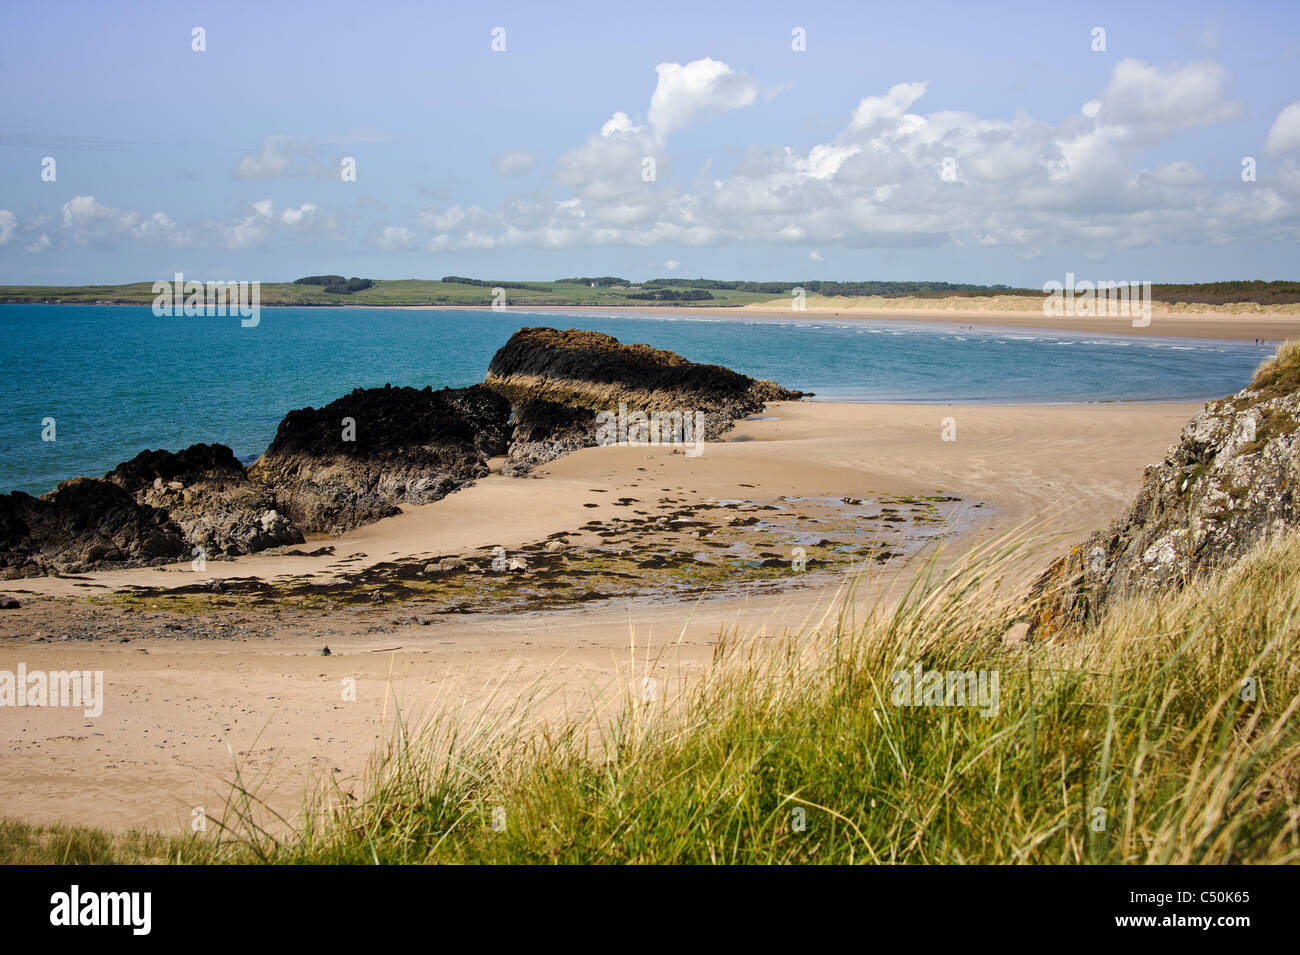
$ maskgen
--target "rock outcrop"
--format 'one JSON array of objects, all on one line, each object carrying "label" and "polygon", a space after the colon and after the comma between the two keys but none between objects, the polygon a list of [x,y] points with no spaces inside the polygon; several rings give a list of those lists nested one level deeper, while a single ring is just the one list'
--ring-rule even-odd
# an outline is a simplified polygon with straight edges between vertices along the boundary
[{"label": "rock outcrop", "polygon": [[190,559],[198,547],[206,558],[254,553],[272,547],[303,543],[305,533],[338,534],[398,513],[400,505],[433,502],[489,473],[488,458],[509,453],[502,473],[518,476],[575,450],[602,442],[598,414],[625,406],[633,412],[703,413],[703,438],[713,439],[732,427],[734,419],[758,411],[769,401],[797,398],[801,394],[717,366],[694,364],[675,354],[589,332],[528,328],[518,331],[493,359],[486,385],[440,390],[391,387],[359,389],[322,407],[293,410],[282,420],[270,448],[246,471],[227,446],[198,444],[179,452],[145,451],[100,478],[77,478],[38,498],[19,492],[0,497],[0,579],[138,566]]},{"label": "rock outcrop", "polygon": [[[703,414],[705,440],[715,440],[734,426],[735,420],[762,410],[766,402],[802,398],[801,392],[787,390],[773,382],[754,379],[721,366],[694,363],[675,353],[645,345],[626,345],[611,336],[593,331],[522,328],[493,356],[485,383],[507,398],[517,411],[516,439],[511,448],[509,473],[521,474],[576,448],[597,444],[595,416],[604,411],[617,415],[622,404],[630,412],[694,415],[697,411]],[[591,414],[560,414],[554,405]]]},{"label": "rock outcrop", "polygon": [[201,548],[206,557],[231,556],[255,553],[272,547],[303,543],[303,534],[284,513],[274,492],[253,482],[230,448],[223,445],[196,444],[180,452],[146,451],[107,474],[104,479],[125,488],[140,503],[165,512],[179,527],[191,548]]},{"label": "rock outcrop", "polygon": [[540,399],[529,399],[515,410],[511,440],[508,449],[508,459],[502,466],[502,473],[507,476],[520,477],[528,475],[538,466],[557,459],[582,448],[596,446],[596,413],[584,408],[575,408]]},{"label": "rock outcrop", "polygon": [[164,512],[137,502],[131,493],[118,485],[102,479],[82,477],[63,482],[55,490],[37,499],[19,491],[0,498],[0,578],[8,579],[63,573],[74,573],[117,566],[136,566],[177,560],[189,553],[182,531]]},{"label": "rock outcrop", "polygon": [[145,451],[101,478],[78,478],[61,483],[55,491],[38,498],[18,492],[0,498],[0,577],[12,578],[160,564],[191,557],[199,547],[206,558],[252,553],[274,546],[302,543],[302,533],[281,515],[274,495],[250,483],[242,466],[226,446],[200,444],[179,452]]},{"label": "rock outcrop", "polygon": [[507,452],[510,404],[498,394],[480,385],[462,389],[423,390],[387,385],[383,388],[358,389],[320,409],[308,408],[290,412],[281,422],[271,446],[248,470],[253,482],[273,490],[292,520],[302,531],[337,534],[397,513],[401,503],[418,504],[433,502],[489,473],[486,458]]},{"label": "rock outcrop", "polygon": [[1161,464],[1146,468],[1142,489],[1126,515],[1055,561],[1033,587],[1030,636],[1044,637],[1095,619],[1110,604],[1128,594],[1180,587],[1193,576],[1231,565],[1262,538],[1300,524],[1297,484],[1300,480],[1300,345],[1291,342],[1259,370],[1251,385],[1234,396],[1209,403],[1189,421]]}]

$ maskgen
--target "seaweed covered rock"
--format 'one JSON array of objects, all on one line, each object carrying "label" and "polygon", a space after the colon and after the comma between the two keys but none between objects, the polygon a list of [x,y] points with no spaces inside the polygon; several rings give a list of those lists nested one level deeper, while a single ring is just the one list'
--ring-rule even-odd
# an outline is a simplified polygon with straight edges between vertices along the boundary
[{"label": "seaweed covered rock", "polygon": [[[516,443],[511,455],[510,471],[521,473],[571,450],[596,443],[594,414],[618,412],[621,404],[635,413],[703,414],[705,440],[715,440],[734,426],[735,420],[762,410],[767,402],[799,399],[803,393],[786,389],[772,381],[756,380],[721,366],[694,363],[675,353],[641,344],[627,345],[608,335],[591,331],[536,327],[519,329],[493,357],[485,383],[504,396],[517,408]],[[584,415],[559,413],[554,405],[591,413],[591,439],[583,444],[588,418]]]},{"label": "seaweed covered rock", "polygon": [[1098,531],[1055,561],[1033,586],[1030,635],[1043,637],[1094,620],[1108,606],[1125,595],[1179,587],[1194,576],[1231,565],[1260,540],[1300,523],[1297,484],[1300,480],[1300,344],[1292,342],[1261,368],[1249,387],[1233,396],[1209,403],[1187,423],[1162,463],[1147,468],[1139,495],[1123,518]]},{"label": "seaweed covered rock", "polygon": [[433,502],[487,474],[487,457],[505,453],[509,437],[509,401],[481,385],[460,389],[419,389],[386,385],[382,388],[357,389],[320,409],[308,408],[290,412],[283,420],[269,449],[248,471],[253,482],[273,490],[294,523],[305,532],[339,533],[398,513],[399,505]]}]

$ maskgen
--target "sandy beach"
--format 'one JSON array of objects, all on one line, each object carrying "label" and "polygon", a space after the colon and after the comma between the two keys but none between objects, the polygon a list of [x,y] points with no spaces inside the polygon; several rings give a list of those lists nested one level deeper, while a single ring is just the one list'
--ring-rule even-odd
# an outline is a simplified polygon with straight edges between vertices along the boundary
[{"label": "sandy beach", "polygon": [[[909,572],[902,557],[722,583],[677,598],[636,590],[559,609],[493,613],[491,601],[457,612],[430,612],[419,598],[325,609],[309,602],[243,603],[236,588],[201,616],[177,611],[158,594],[195,583],[190,565],[11,581],[4,589],[23,604],[0,615],[0,669],[103,670],[107,689],[103,717],[91,720],[75,709],[14,709],[3,723],[0,813],[13,817],[180,831],[198,808],[219,816],[235,769],[277,811],[293,816],[309,786],[327,780],[355,793],[376,745],[398,716],[413,723],[432,708],[465,707],[466,718],[538,691],[545,697],[539,714],[551,719],[617,700],[629,685],[651,676],[667,693],[707,665],[720,632],[776,634],[817,625],[855,574],[865,595]],[[1073,406],[884,405],[789,402],[774,405],[692,458],[668,448],[586,448],[545,466],[535,478],[488,477],[467,489],[332,540],[310,540],[295,553],[209,562],[203,575],[236,587],[255,582],[336,582],[447,554],[529,553],[535,562],[546,556],[539,544],[563,534],[569,565],[581,566],[586,538],[620,529],[634,558],[651,543],[662,548],[665,514],[700,515],[698,535],[759,535],[769,547],[786,531],[769,520],[804,520],[850,540],[856,520],[897,521],[878,536],[905,555],[945,531],[947,559],[997,533],[1028,524],[1044,546],[1021,561],[1011,586],[1025,586],[1062,543],[1120,514],[1139,485],[1144,466],[1160,457],[1197,406],[1182,403]],[[642,537],[627,517],[644,512]],[[344,698],[348,680],[355,681],[355,700]],[[943,440],[945,423],[955,427],[955,440]]]},{"label": "sandy beach", "polygon": [[[658,306],[637,308],[597,306],[507,306],[507,310],[527,314],[646,314],[705,319],[812,321],[831,319],[842,322],[917,323],[951,326],[968,325],[989,329],[1010,329],[1166,338],[1187,338],[1277,342],[1300,337],[1300,306],[1260,306],[1250,303],[1218,306],[1153,302],[1150,324],[1136,326],[1131,318],[1044,316],[1040,300],[1009,297],[990,299],[831,299],[811,297],[803,310],[782,303],[739,306]],[[393,306],[418,310],[465,310],[466,306]]]}]

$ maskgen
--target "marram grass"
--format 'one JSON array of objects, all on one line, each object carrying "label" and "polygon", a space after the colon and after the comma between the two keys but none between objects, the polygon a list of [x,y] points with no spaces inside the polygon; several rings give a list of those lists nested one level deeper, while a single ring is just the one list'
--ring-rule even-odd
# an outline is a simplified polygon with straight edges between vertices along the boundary
[{"label": "marram grass", "polygon": [[[1128,600],[1087,631],[1031,646],[1005,639],[1024,607],[1002,577],[1017,549],[993,544],[947,573],[931,560],[902,599],[857,619],[829,619],[798,637],[761,639],[732,635],[719,645],[713,667],[654,702],[642,702],[636,673],[626,675],[623,703],[580,720],[543,722],[532,713],[542,694],[515,701],[493,700],[472,713],[450,709],[413,731],[398,723],[359,800],[322,788],[297,820],[272,825],[253,793],[237,790],[220,825],[191,840],[0,822],[0,861],[358,863],[1292,863],[1300,858],[1300,586],[1300,534],[1265,542],[1231,570],[1167,595]],[[925,670],[997,672],[998,712],[985,717],[977,706],[895,706],[893,674],[918,664]]]}]

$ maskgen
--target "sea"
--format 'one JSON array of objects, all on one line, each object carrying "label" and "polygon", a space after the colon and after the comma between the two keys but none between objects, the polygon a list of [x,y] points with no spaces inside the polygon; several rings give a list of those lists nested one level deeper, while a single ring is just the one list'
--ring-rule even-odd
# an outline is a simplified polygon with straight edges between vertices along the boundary
[{"label": "sea", "polygon": [[227,444],[245,463],[256,459],[273,439],[278,423],[290,409],[323,405],[355,388],[382,386],[466,386],[483,380],[492,356],[520,326],[588,329],[679,353],[692,361],[719,364],[833,401],[965,403],[1073,403],[1204,400],[1240,391],[1274,347],[1234,341],[1121,336],[880,321],[784,320],[629,314],[322,308],[263,308],[255,328],[229,316],[156,317],[148,306],[0,305],[0,332],[4,353],[0,408],[0,493],[18,490],[41,495],[74,475],[101,475],[144,449],[178,450],[196,442]]}]

